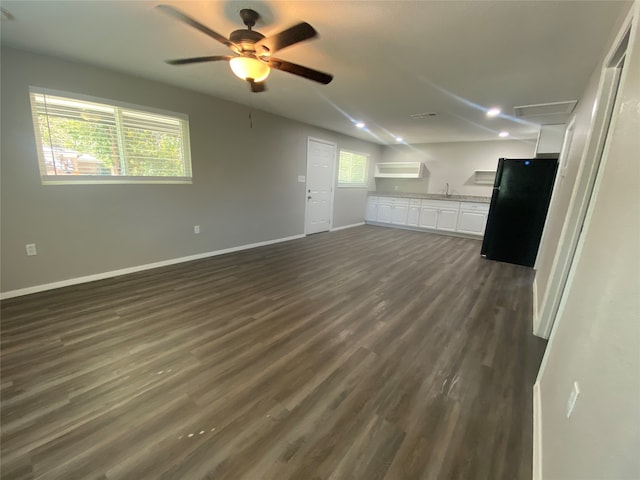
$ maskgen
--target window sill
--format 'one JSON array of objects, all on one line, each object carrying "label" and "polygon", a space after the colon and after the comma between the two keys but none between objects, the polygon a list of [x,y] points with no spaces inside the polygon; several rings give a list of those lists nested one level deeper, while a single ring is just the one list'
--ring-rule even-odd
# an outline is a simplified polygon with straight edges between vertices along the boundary
[{"label": "window sill", "polygon": [[74,175],[69,177],[63,176],[49,176],[41,177],[41,181],[43,185],[90,185],[101,184],[105,185],[110,184],[193,184],[192,177],[119,177],[97,176],[90,176]]}]

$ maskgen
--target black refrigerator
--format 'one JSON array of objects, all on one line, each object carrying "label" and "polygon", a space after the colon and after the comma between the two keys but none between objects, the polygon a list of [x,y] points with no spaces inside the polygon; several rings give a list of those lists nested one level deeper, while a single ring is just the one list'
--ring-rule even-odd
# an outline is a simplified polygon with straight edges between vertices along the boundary
[{"label": "black refrigerator", "polygon": [[553,189],[558,163],[557,159],[514,159],[500,158],[498,165],[482,247],[481,254],[488,259],[532,267],[535,262]]}]

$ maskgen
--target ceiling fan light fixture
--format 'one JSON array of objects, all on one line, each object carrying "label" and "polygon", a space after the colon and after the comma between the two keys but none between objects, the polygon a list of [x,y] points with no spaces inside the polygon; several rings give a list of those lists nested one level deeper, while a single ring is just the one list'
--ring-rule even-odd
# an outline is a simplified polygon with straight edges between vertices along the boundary
[{"label": "ceiling fan light fixture", "polygon": [[269,76],[270,68],[267,64],[254,58],[242,56],[232,58],[229,62],[231,69],[235,75],[243,80],[251,79],[256,82],[262,82]]}]

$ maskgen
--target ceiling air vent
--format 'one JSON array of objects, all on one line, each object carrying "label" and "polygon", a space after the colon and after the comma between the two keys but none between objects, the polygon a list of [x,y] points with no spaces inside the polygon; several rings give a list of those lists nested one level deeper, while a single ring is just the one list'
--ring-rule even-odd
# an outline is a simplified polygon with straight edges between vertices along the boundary
[{"label": "ceiling air vent", "polygon": [[519,118],[549,115],[560,114],[568,114],[572,113],[578,101],[574,100],[575,101],[568,101],[542,104],[519,106],[514,107],[515,113],[515,117]]},{"label": "ceiling air vent", "polygon": [[435,112],[425,112],[427,113],[423,113],[411,114],[410,117],[414,119],[421,119],[437,117],[437,113]]}]

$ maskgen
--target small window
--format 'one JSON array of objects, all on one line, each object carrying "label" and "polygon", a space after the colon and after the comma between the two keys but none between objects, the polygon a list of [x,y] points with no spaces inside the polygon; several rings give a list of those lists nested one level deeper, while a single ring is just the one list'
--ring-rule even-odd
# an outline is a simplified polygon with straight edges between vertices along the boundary
[{"label": "small window", "polygon": [[344,150],[340,150],[338,174],[338,187],[367,187],[368,155],[348,151]]},{"label": "small window", "polygon": [[42,184],[103,183],[192,183],[188,119],[186,115],[118,104],[111,101],[40,89],[31,87],[30,92],[32,113],[36,138]]}]

